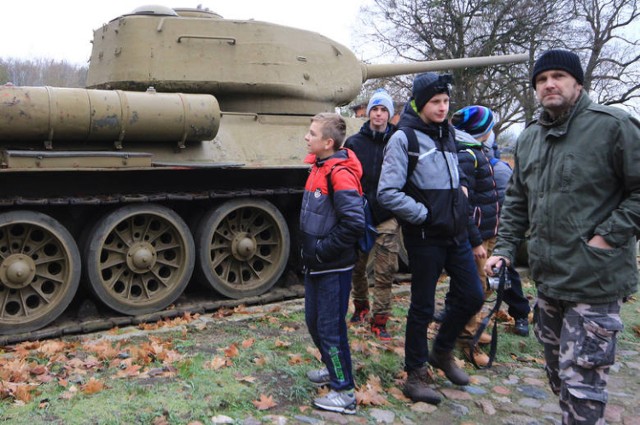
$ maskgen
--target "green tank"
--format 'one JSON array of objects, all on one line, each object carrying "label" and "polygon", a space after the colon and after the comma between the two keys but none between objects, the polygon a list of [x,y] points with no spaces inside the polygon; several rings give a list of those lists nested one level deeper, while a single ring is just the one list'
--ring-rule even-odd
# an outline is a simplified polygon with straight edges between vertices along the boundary
[{"label": "green tank", "polygon": [[[312,115],[352,102],[367,79],[420,72],[526,61],[526,55],[461,59],[404,64],[368,65],[361,63],[349,49],[317,33],[258,21],[229,20],[207,10],[147,6],[116,18],[95,31],[86,89],[1,86],[0,98],[0,335],[25,334],[51,325],[75,300],[91,295],[120,315],[139,316],[161,311],[176,301],[191,281],[203,284],[212,298],[242,299],[264,295],[285,275],[298,276],[297,236],[299,207],[308,170],[304,138]],[[349,118],[349,132],[356,132],[363,121]]]}]

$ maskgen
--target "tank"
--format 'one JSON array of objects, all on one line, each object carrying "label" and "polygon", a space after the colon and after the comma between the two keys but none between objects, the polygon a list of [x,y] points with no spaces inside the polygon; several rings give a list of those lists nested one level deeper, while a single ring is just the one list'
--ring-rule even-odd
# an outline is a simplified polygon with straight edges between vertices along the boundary
[{"label": "tank", "polygon": [[[211,299],[243,300],[263,296],[286,277],[298,279],[299,266],[296,246],[299,208],[308,170],[304,138],[312,115],[344,105],[355,99],[366,79],[464,67],[523,62],[527,55],[474,58],[404,64],[372,65],[362,64],[348,48],[317,33],[258,21],[227,20],[209,10],[145,6],[118,17],[95,31],[86,89],[0,86],[0,296],[0,335],[39,335],[33,332],[50,326],[77,300],[92,297],[117,315],[141,317],[171,308],[179,297],[188,297],[187,286],[199,285]],[[363,121],[348,119],[350,133],[356,132]]]}]

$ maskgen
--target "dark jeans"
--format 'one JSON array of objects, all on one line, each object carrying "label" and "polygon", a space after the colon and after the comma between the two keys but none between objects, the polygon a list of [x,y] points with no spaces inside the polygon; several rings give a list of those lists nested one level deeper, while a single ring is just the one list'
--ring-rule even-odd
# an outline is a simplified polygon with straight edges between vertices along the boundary
[{"label": "dark jeans", "polygon": [[443,246],[426,245],[424,240],[412,238],[405,235],[405,244],[409,257],[409,265],[412,273],[411,290],[411,302],[407,319],[405,342],[405,370],[410,371],[421,367],[428,362],[427,328],[433,317],[436,285],[443,269],[450,275],[450,303],[447,315],[439,330],[434,343],[434,349],[445,352],[453,350],[457,338],[467,322],[481,309],[484,299],[484,293],[478,275],[471,247],[468,241],[459,245]]},{"label": "dark jeans", "polygon": [[340,272],[333,272],[316,275],[305,274],[305,320],[313,342],[320,351],[321,357],[331,376],[331,388],[337,391],[350,390],[355,387],[352,371],[352,365],[345,317],[347,313],[351,284],[352,270]]},{"label": "dark jeans", "polygon": [[522,284],[520,276],[514,267],[510,266],[507,270],[507,272],[511,281],[511,288],[504,291],[503,300],[508,306],[508,314],[515,319],[527,318],[531,310],[528,299],[523,295]]}]

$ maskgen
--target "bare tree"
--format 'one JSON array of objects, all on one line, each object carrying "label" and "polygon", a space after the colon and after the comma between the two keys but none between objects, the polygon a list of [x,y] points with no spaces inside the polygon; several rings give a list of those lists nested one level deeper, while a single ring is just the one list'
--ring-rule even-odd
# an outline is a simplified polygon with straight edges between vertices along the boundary
[{"label": "bare tree", "polygon": [[573,0],[574,13],[577,19],[574,23],[576,36],[574,47],[581,52],[585,65],[585,75],[584,88],[589,91],[598,103],[607,104],[623,104],[632,105],[634,100],[640,98],[640,39],[638,35],[640,31],[640,24],[637,20],[640,16],[637,0]]},{"label": "bare tree", "polygon": [[[361,38],[369,44],[379,46],[381,52],[404,61],[434,60],[519,53],[527,51],[531,42],[541,32],[540,27],[557,7],[557,2],[553,7],[528,0],[506,0],[499,2],[488,0],[375,0],[373,4],[363,10],[363,19],[370,25],[362,26]],[[470,104],[483,104],[495,111],[501,119],[496,128],[497,133],[523,120],[523,105],[526,100],[521,93],[528,85],[528,67],[521,65],[495,65],[490,68],[469,68],[453,71],[454,83],[452,98],[452,110]],[[405,86],[408,80],[402,79]]]},{"label": "bare tree", "polygon": [[59,87],[84,87],[86,81],[87,67],[81,67],[70,64],[65,61],[58,61],[50,59],[40,58],[38,59],[28,60],[8,59],[4,60],[0,59],[0,85],[9,82],[19,86],[40,86],[47,85]]},{"label": "bare tree", "polygon": [[[501,120],[496,127],[497,134],[513,125],[530,121],[536,114],[538,107],[534,92],[531,88],[530,71],[539,52],[551,48],[564,48],[578,52],[583,58],[585,66],[585,88],[592,92],[598,102],[610,104],[619,103],[629,104],[639,96],[640,77],[638,69],[640,49],[637,29],[633,30],[634,21],[638,16],[637,0],[562,0],[558,1],[506,0],[498,2],[493,0],[374,0],[371,6],[362,8],[362,22],[359,33],[364,52],[376,51],[371,57],[390,57],[402,61],[432,60],[529,52],[529,63],[522,65],[505,65],[486,68],[470,68],[453,71],[455,84],[452,96],[452,109],[471,104],[482,104],[496,111]],[[396,80],[405,91],[410,82],[404,78]]]}]

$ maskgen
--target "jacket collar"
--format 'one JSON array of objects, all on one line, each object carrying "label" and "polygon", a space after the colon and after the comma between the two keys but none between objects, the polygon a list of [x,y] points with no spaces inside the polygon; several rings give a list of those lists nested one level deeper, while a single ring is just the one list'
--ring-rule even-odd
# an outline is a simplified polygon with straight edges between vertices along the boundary
[{"label": "jacket collar", "polygon": [[360,127],[359,133],[371,140],[375,142],[382,143],[386,143],[388,140],[390,135],[395,131],[395,126],[389,122],[384,132],[376,132],[371,129],[370,124],[370,120],[368,120]]},{"label": "jacket collar", "polygon": [[398,123],[398,128],[408,127],[426,134],[434,140],[440,140],[449,136],[450,131],[453,131],[446,120],[439,124],[432,123],[426,124],[411,106],[409,101],[405,106],[404,110]]}]

